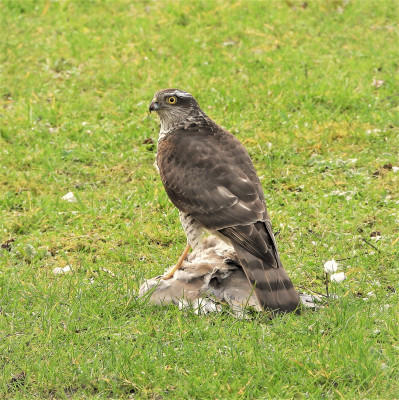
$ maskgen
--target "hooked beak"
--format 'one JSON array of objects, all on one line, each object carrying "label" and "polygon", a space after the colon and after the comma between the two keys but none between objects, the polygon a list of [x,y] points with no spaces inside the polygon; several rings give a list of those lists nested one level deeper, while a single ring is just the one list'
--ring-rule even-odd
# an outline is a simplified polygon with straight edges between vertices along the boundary
[{"label": "hooked beak", "polygon": [[151,103],[149,107],[149,112],[155,111],[159,110],[160,107],[158,103],[156,98],[154,98]]}]

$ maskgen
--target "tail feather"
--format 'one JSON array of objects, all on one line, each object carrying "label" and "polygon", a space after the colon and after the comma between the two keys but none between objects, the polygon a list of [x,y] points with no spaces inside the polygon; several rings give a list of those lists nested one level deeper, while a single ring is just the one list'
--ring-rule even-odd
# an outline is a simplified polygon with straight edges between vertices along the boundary
[{"label": "tail feather", "polygon": [[235,249],[245,273],[250,283],[254,285],[256,297],[263,308],[276,312],[282,313],[287,312],[299,311],[300,298],[286,272],[282,266],[276,268],[267,264],[264,260],[258,258],[239,245],[233,243]]},{"label": "tail feather", "polygon": [[271,226],[270,221],[260,221],[249,225],[238,225],[218,230],[221,234],[229,239],[233,245],[240,260],[242,266],[250,283],[255,286],[255,293],[262,307],[277,312],[292,312],[299,309],[300,299],[289,277],[283,267],[278,252],[277,247]]}]

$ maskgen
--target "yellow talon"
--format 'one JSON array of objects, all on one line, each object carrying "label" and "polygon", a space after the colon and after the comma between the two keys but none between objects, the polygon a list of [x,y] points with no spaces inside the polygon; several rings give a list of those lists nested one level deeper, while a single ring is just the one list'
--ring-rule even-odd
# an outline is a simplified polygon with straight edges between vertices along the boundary
[{"label": "yellow talon", "polygon": [[166,280],[172,278],[174,274],[181,266],[189,251],[191,247],[188,243],[187,245],[176,264],[161,278],[164,280]]}]

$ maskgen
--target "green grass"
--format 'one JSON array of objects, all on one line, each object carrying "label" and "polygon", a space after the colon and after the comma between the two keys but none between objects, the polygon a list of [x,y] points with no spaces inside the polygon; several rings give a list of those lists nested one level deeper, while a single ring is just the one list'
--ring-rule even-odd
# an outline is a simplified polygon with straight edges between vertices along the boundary
[{"label": "green grass", "polygon": [[[399,166],[398,70],[398,5],[396,1],[334,1],[226,2],[134,2],[4,1],[0,3],[1,26],[0,143],[0,280],[0,397],[7,399],[53,398],[218,399],[399,399],[399,322],[398,318],[399,174],[388,165]],[[340,297],[316,312],[282,316],[270,321],[261,314],[246,322],[225,314],[198,316],[171,308],[157,308],[136,299],[141,280],[159,274],[176,260],[186,243],[176,211],[167,198],[153,165],[155,149],[144,140],[157,138],[158,122],[147,110],[155,90],[173,86],[192,92],[209,115],[244,142],[260,174],[284,263],[296,286],[323,293],[323,263],[335,257],[349,278],[334,289]],[[70,264],[74,272],[55,276],[52,269]],[[71,190],[79,201],[70,204],[60,198]],[[371,238],[376,231],[382,235],[378,242]],[[384,81],[381,87],[372,86],[374,80]]]}]

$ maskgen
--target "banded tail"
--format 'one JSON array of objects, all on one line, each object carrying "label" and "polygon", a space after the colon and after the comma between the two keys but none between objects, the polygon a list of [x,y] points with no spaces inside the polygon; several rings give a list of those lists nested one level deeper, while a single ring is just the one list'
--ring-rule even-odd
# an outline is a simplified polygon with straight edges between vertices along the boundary
[{"label": "banded tail", "polygon": [[286,272],[282,266],[275,268],[269,265],[263,260],[258,258],[240,246],[233,244],[239,258],[245,273],[249,281],[255,288],[255,293],[259,302],[264,309],[279,313],[292,312],[299,309],[300,298]]},{"label": "banded tail", "polygon": [[246,275],[249,281],[254,287],[255,293],[259,302],[263,309],[279,313],[291,312],[295,311],[300,312],[299,306],[300,302],[300,298],[293,285],[280,260],[270,223],[260,221],[254,224],[243,226],[237,226],[220,230],[220,232],[230,239],[234,247]]}]

